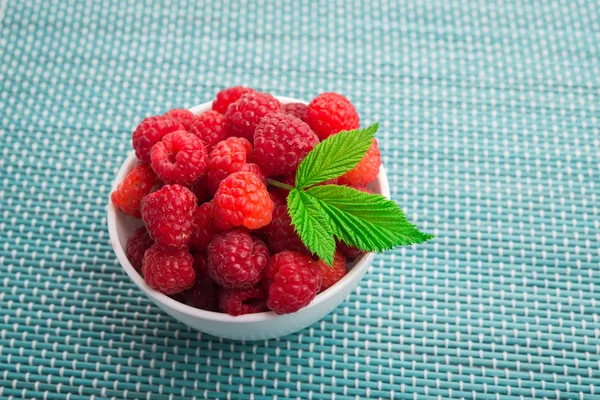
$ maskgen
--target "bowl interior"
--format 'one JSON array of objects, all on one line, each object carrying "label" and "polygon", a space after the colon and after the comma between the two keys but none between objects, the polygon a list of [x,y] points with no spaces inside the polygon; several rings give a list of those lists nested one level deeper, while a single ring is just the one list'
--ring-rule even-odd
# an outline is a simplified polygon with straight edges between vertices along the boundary
[{"label": "bowl interior", "polygon": [[[218,321],[239,322],[257,322],[279,317],[274,312],[266,312],[233,317],[226,314],[213,312],[199,309],[181,303],[149,287],[133,267],[127,258],[125,251],[127,240],[134,230],[143,225],[142,221],[127,215],[115,208],[109,199],[108,210],[108,225],[111,244],[119,261],[130,278],[153,300],[185,314],[190,316]],[[374,253],[368,253],[348,265],[349,272],[343,279],[330,288],[316,296],[314,300],[306,308],[315,307],[338,291],[357,274],[368,267],[374,257]],[[389,188],[385,169],[382,167],[376,180],[367,187],[374,192],[379,193],[389,198]],[[120,183],[137,162],[136,155],[132,151],[121,167],[113,183],[112,190]],[[201,104],[190,109],[194,114],[198,115],[211,109],[212,102]],[[284,104],[296,102],[307,104],[303,101],[287,97],[275,96]]]}]

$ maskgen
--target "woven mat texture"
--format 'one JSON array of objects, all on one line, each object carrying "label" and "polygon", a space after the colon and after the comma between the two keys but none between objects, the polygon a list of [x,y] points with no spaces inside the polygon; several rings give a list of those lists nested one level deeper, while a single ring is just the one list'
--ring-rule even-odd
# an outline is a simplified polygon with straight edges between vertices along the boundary
[{"label": "woven mat texture", "polygon": [[[587,0],[537,1],[244,1],[0,1],[0,399],[413,399],[417,398],[520,399],[600,399],[600,119],[600,2]],[[109,245],[105,209],[113,177],[129,151],[131,131],[143,117],[211,100],[218,89],[237,84],[308,100],[325,90],[343,93],[355,103],[364,124],[381,121],[379,139],[394,198],[423,230],[438,234],[435,240],[423,246],[398,249],[378,256],[357,290],[330,316],[299,333],[264,342],[234,342],[199,333],[170,318],[150,302],[121,269]]]}]

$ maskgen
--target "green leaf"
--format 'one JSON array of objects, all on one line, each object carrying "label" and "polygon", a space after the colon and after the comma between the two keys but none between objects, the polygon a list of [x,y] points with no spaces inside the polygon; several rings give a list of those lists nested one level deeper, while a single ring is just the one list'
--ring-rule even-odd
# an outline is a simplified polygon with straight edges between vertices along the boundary
[{"label": "green leaf", "polygon": [[328,138],[314,147],[312,151],[306,156],[299,166],[296,175],[296,188],[302,189],[340,176],[354,168],[363,157],[371,145],[374,137],[379,127],[378,122],[366,128],[349,131],[343,131]]},{"label": "green leaf", "polygon": [[316,200],[305,192],[297,189],[294,189],[289,192],[287,200],[288,210],[294,229],[308,249],[328,264],[333,265],[334,254],[336,247],[336,243],[333,234],[333,230],[330,219]]},{"label": "green leaf", "polygon": [[380,252],[401,245],[409,245],[422,243],[434,237],[433,236],[419,231],[417,227],[409,222],[403,212],[396,203],[380,195],[365,193],[349,187],[333,185],[315,186],[308,189],[306,193],[315,198],[324,211],[328,214],[332,222],[335,236],[350,245],[366,251],[375,251]]}]

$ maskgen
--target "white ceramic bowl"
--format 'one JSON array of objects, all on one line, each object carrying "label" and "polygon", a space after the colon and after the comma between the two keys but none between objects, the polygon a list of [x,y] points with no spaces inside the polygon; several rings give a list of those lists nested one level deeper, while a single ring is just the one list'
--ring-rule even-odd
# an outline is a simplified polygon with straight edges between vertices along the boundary
[{"label": "white ceramic bowl", "polygon": [[[272,312],[266,312],[233,317],[226,314],[202,310],[181,303],[149,287],[129,262],[125,250],[127,239],[136,228],[142,225],[141,220],[130,217],[115,208],[109,199],[108,210],[108,225],[111,244],[120,263],[126,272],[135,283],[157,306],[176,319],[198,330],[220,337],[239,340],[262,340],[278,337],[298,331],[318,321],[337,307],[357,286],[365,274],[374,257],[373,253],[366,254],[349,266],[350,270],[346,276],[333,286],[315,297],[311,304],[295,313],[284,315],[278,315]],[[377,178],[368,188],[389,198],[389,188],[386,173],[382,166]],[[136,155],[132,152],[122,165],[113,184],[113,191],[137,161]],[[208,102],[189,109],[197,115],[210,110],[212,102]],[[295,99],[277,96],[283,104],[294,102],[305,102]]]}]

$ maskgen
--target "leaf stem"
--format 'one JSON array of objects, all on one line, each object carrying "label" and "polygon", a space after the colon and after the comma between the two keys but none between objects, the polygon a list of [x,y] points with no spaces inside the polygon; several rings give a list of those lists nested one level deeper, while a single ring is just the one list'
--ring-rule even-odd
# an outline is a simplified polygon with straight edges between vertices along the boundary
[{"label": "leaf stem", "polygon": [[294,189],[295,189],[295,187],[288,185],[284,183],[279,182],[272,179],[267,179],[267,183],[273,186],[286,190],[290,191]]}]

